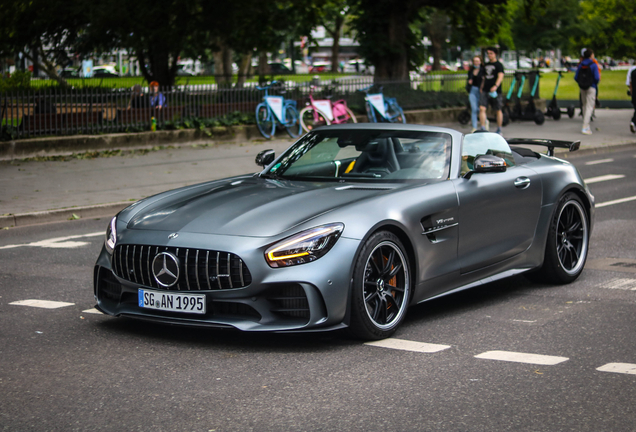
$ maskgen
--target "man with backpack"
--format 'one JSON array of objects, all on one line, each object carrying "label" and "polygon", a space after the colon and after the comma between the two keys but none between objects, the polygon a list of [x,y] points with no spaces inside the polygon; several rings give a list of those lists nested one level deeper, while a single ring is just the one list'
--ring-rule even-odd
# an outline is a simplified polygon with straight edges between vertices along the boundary
[{"label": "man with backpack", "polygon": [[590,121],[595,105],[596,96],[600,77],[598,66],[594,60],[594,52],[590,49],[586,49],[583,56],[584,57],[577,69],[575,76],[575,81],[579,84],[583,116],[583,121],[582,134],[591,135]]}]

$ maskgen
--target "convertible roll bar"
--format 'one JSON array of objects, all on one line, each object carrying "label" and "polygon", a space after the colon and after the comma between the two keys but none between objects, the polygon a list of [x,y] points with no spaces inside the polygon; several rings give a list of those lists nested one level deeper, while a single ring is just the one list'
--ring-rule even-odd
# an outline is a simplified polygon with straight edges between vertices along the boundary
[{"label": "convertible roll bar", "polygon": [[570,152],[578,150],[580,148],[581,140],[575,141],[554,140],[544,139],[521,138],[513,138],[507,139],[508,145],[535,145],[546,146],[548,149],[548,156],[554,156],[554,148],[567,148]]}]

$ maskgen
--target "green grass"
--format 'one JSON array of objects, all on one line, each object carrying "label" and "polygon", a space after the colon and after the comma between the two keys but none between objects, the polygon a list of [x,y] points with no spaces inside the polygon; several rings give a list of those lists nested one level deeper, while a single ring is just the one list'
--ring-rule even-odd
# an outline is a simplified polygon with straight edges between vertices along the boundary
[{"label": "green grass", "polygon": [[[129,88],[136,84],[147,85],[146,79],[139,77],[99,78],[69,78],[65,80],[72,86],[78,88],[93,87]],[[286,75],[266,76],[267,80],[275,79],[280,81],[297,82],[308,82],[312,80],[314,76],[318,76],[322,82],[325,82],[350,75],[351,74],[321,73],[319,74],[304,74]],[[216,84],[215,76],[180,76],[176,78],[176,85],[187,85]],[[32,80],[30,84],[34,87],[57,85],[53,80]],[[258,82],[258,75],[245,80],[248,82]],[[232,83],[236,83],[238,78],[235,74],[232,79]]]},{"label": "green grass", "polygon": [[[623,70],[612,71],[604,69],[601,73],[601,80],[599,84],[599,95],[601,100],[630,100],[626,93],[627,88],[625,84],[626,75],[627,71]],[[578,100],[579,96],[579,89],[578,85],[574,80],[574,72],[564,73],[559,84],[557,95],[557,99],[562,100]],[[550,100],[553,94],[558,74],[556,72],[546,73],[541,75],[540,88],[540,95],[542,99]]]}]

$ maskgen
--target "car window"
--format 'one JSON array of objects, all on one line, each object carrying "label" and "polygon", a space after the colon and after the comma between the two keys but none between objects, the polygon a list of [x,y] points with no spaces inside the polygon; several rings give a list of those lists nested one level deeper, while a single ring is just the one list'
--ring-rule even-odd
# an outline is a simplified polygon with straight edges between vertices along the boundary
[{"label": "car window", "polygon": [[319,178],[328,180],[393,181],[448,179],[450,158],[451,138],[450,134],[429,132],[409,131],[356,130],[334,130],[332,131],[316,131],[309,133],[287,151],[275,166],[269,170],[268,174],[280,177],[298,179],[310,179]]},{"label": "car window", "polygon": [[472,170],[475,157],[479,155],[494,155],[503,158],[509,168],[515,166],[514,158],[511,150],[506,140],[501,135],[493,133],[472,133],[474,134],[465,135],[462,146],[462,161],[461,174],[463,175]]}]

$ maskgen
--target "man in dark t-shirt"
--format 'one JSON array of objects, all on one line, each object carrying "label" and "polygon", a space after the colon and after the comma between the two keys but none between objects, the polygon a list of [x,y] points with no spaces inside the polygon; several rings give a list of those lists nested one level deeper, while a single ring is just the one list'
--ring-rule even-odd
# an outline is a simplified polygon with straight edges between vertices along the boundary
[{"label": "man in dark t-shirt", "polygon": [[481,89],[480,100],[480,122],[482,130],[486,130],[486,122],[487,118],[486,113],[488,105],[492,105],[496,112],[497,128],[497,133],[501,135],[501,129],[503,121],[503,116],[502,109],[503,103],[501,86],[504,78],[504,68],[502,64],[497,58],[498,52],[497,48],[493,47],[488,47],[487,52],[488,61],[484,66],[485,74]]}]

